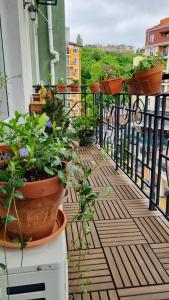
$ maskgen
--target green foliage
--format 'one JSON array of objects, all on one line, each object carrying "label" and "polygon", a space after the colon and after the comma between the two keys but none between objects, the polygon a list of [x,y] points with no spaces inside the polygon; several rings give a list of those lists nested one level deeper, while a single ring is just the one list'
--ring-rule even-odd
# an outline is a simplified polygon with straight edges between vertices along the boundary
[{"label": "green foliage", "polygon": [[88,131],[92,130],[96,128],[96,125],[98,120],[97,116],[80,116],[82,117],[78,117],[74,120],[73,124],[72,124],[74,128],[75,128],[77,132],[80,131]]},{"label": "green foliage", "polygon": [[73,84],[79,84],[79,80],[75,79],[73,80]]},{"label": "green foliage", "polygon": [[94,82],[99,81],[103,78],[105,69],[112,69],[118,71],[121,77],[121,75],[132,68],[134,54],[132,53],[123,53],[125,54],[114,52],[107,52],[97,49],[93,48],[82,48],[81,52],[82,62],[82,84],[87,84],[90,82]]},{"label": "green foliage", "polygon": [[164,61],[162,57],[160,56],[148,56],[144,58],[142,59],[144,60],[141,60],[136,68],[135,67],[134,73],[138,73],[138,72],[150,69],[157,66],[164,65]]},{"label": "green foliage", "polygon": [[64,78],[60,78],[58,81],[59,84],[66,84],[66,80]]},{"label": "green foliage", "polygon": [[65,104],[63,99],[58,98],[56,92],[53,90],[51,90],[52,95],[52,99],[45,101],[47,102],[43,107],[42,111],[47,115],[52,122],[53,123],[53,127],[50,130],[48,128],[48,132],[54,131],[53,130],[54,125],[61,128],[60,132],[62,135],[64,130],[64,133],[67,128],[68,128],[69,124],[68,110],[66,109]]}]

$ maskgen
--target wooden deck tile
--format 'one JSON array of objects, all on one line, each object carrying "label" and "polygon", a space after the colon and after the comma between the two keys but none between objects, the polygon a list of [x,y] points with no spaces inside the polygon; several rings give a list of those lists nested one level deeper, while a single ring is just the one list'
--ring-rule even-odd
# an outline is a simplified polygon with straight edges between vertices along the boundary
[{"label": "wooden deck tile", "polygon": [[82,229],[82,226],[80,222],[74,222],[70,224],[67,225],[66,230],[66,235],[68,251],[69,250],[84,249],[97,248],[101,247],[100,242],[95,226],[94,222],[90,221],[89,223],[88,221],[88,226],[90,227],[91,231],[86,237],[82,239],[80,233]]},{"label": "wooden deck tile", "polygon": [[108,247],[122,245],[138,244],[142,244],[147,242],[141,232],[132,219],[120,219],[118,220],[113,220],[95,221],[96,228],[102,245],[103,247],[110,246]]},{"label": "wooden deck tile", "polygon": [[105,257],[103,250],[101,248],[97,249],[92,249],[87,251],[69,251],[69,257],[71,258],[71,262],[69,264],[69,288],[70,294],[77,293],[82,291],[81,285],[87,283],[87,289],[89,292],[106,290],[113,289],[114,287],[108,266]]},{"label": "wooden deck tile", "polygon": [[115,290],[109,290],[107,291],[90,292],[89,291],[88,295],[80,294],[74,294],[70,296],[70,300],[118,300],[118,298],[117,294]]},{"label": "wooden deck tile", "polygon": [[149,208],[149,202],[147,198],[142,198],[144,199],[139,199],[139,202],[138,199],[128,199],[127,201],[125,200],[121,200],[124,205],[131,216],[132,217],[140,217],[157,216],[161,216],[161,214],[158,210],[154,211],[150,211]]},{"label": "wooden deck tile", "polygon": [[162,285],[156,285],[143,287],[133,288],[124,289],[118,290],[119,299],[122,300],[157,300],[169,299],[169,284],[164,284]]},{"label": "wooden deck tile", "polygon": [[156,284],[169,283],[169,278],[167,273],[157,259],[149,245],[145,244],[146,245],[140,245],[120,246],[108,248],[104,249],[111,271],[115,284],[117,288],[128,287],[151,285]]}]

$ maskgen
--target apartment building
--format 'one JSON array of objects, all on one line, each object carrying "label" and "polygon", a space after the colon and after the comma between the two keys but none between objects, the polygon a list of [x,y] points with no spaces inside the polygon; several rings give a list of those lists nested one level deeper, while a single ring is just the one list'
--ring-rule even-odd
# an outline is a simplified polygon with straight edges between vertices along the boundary
[{"label": "apartment building", "polygon": [[[151,28],[146,31],[145,55],[155,55],[159,54],[162,55],[166,62],[166,68],[165,73],[169,73],[169,18],[165,18],[165,19],[160,20],[160,23]],[[164,84],[163,82],[163,91],[165,92],[169,92],[169,83],[167,80]]]},{"label": "apartment building", "polygon": [[[81,83],[81,46],[75,43],[71,42],[69,42],[68,44],[67,42],[66,56],[66,60],[67,70],[66,68],[67,74],[67,84],[69,85],[73,83],[75,81],[73,80],[78,80],[79,83]],[[69,105],[75,115],[79,115],[81,110],[81,95],[75,93],[73,94],[68,95],[69,99],[68,100]]]}]

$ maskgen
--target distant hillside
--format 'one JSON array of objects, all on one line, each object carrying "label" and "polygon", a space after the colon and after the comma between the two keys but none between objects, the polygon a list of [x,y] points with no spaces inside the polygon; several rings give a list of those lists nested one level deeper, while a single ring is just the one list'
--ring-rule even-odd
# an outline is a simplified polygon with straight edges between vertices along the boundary
[{"label": "distant hillside", "polygon": [[111,52],[107,52],[94,48],[85,48],[85,47],[81,49],[82,69],[82,84],[87,84],[89,80],[96,81],[100,81],[101,77],[105,76],[104,75],[104,70],[109,67],[110,68],[116,69],[118,71],[122,74],[132,68],[132,64],[134,55],[135,54],[131,52],[123,53]]}]

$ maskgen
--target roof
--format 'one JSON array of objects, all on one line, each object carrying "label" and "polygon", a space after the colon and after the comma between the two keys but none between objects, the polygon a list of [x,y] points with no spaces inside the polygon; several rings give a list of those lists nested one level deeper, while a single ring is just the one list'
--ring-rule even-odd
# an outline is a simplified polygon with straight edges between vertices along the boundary
[{"label": "roof", "polygon": [[147,31],[153,30],[164,29],[168,27],[169,27],[169,18],[167,18],[159,21],[161,22],[159,24],[152,27],[146,30]]}]

